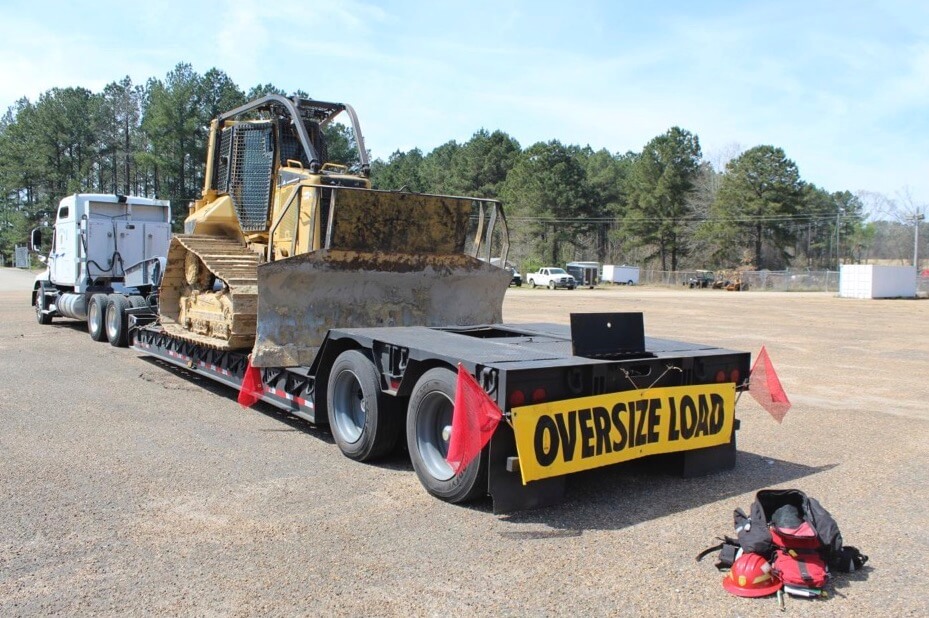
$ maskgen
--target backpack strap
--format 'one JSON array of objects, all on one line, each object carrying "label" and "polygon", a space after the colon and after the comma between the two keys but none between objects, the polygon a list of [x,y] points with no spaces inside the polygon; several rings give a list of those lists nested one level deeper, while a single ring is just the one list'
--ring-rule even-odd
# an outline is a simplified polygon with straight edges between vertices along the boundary
[{"label": "backpack strap", "polygon": [[704,557],[716,551],[720,551],[715,565],[717,569],[724,570],[731,567],[740,548],[738,541],[727,536],[722,537],[716,537],[723,542],[706,549],[700,552],[696,557],[697,562],[701,561]]}]

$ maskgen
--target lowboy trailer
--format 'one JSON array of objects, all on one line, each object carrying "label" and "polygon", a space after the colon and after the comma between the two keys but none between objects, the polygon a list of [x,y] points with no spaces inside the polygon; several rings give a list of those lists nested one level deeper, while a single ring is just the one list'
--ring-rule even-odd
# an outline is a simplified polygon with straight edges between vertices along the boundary
[{"label": "lowboy trailer", "polygon": [[[642,313],[610,314],[571,314],[571,324],[501,324],[461,327],[414,327],[337,328],[330,330],[311,364],[302,367],[260,368],[263,401],[317,425],[330,425],[341,451],[355,460],[371,460],[394,449],[404,434],[415,471],[428,492],[449,502],[462,502],[490,494],[495,514],[554,504],[562,501],[569,473],[659,454],[679,456],[683,475],[693,477],[735,466],[736,392],[747,388],[751,355],[715,347],[644,337]],[[131,348],[237,389],[241,387],[248,363],[248,351],[224,351],[173,337],[158,325],[153,314],[142,308],[129,310]],[[505,416],[478,459],[456,476],[446,461],[455,398],[456,368],[460,364],[472,374]]]}]

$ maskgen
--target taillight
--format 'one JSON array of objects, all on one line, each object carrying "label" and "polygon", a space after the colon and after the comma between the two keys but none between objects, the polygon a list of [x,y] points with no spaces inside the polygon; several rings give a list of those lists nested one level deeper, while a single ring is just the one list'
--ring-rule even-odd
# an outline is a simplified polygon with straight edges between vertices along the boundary
[{"label": "taillight", "polygon": [[718,383],[722,383],[726,381],[726,375],[724,370],[719,370],[716,375],[716,382]]},{"label": "taillight", "polygon": [[522,406],[525,402],[525,395],[521,390],[516,390],[511,392],[509,396],[509,405],[512,409],[512,407],[517,407]]},{"label": "taillight", "polygon": [[740,373],[739,369],[733,369],[730,373],[730,381],[738,385],[739,383],[740,377]]},{"label": "taillight", "polygon": [[536,388],[532,394],[532,399],[533,403],[537,403],[545,401],[547,398],[547,391],[543,388]]}]

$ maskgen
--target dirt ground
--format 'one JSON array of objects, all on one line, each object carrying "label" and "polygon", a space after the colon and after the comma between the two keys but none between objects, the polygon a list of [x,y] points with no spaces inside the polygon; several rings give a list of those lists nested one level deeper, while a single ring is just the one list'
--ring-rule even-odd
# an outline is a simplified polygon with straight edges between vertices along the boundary
[{"label": "dirt ground", "polygon": [[757,489],[794,486],[819,499],[838,521],[846,541],[871,557],[864,571],[836,577],[830,600],[787,599],[787,613],[817,616],[928,615],[929,495],[929,300],[846,300],[820,293],[765,293],[635,287],[568,291],[510,289],[504,306],[506,322],[567,321],[571,311],[642,311],[648,335],[713,344],[754,353],[766,346],[794,406],[779,425],[746,394],[739,402],[738,466],[732,471],[690,480],[637,464],[579,474],[570,480],[566,503],[550,508],[494,517],[489,500],[465,507],[444,504],[422,491],[408,461],[399,456],[371,466],[344,459],[326,432],[268,409],[241,410],[233,392],[130,351],[92,342],[80,325],[64,320],[39,327],[28,304],[29,276],[0,268],[0,419],[0,615],[90,614],[227,615],[608,615],[747,616],[780,614],[773,599],[741,599],[725,594],[710,558],[696,564],[694,555],[731,530],[732,509],[748,507]]}]

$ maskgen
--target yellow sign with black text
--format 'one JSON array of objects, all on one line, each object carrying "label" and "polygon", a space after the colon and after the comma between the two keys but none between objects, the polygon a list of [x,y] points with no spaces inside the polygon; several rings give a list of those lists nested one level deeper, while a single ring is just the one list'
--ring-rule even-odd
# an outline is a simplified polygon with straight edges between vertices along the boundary
[{"label": "yellow sign with black text", "polygon": [[730,441],[734,419],[735,401],[735,383],[723,383],[692,386],[657,388],[641,391],[628,391],[525,406],[512,409],[512,420],[523,483],[544,478],[554,477],[656,454],[676,452],[721,445]]}]

